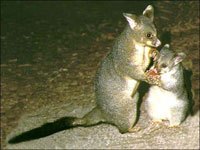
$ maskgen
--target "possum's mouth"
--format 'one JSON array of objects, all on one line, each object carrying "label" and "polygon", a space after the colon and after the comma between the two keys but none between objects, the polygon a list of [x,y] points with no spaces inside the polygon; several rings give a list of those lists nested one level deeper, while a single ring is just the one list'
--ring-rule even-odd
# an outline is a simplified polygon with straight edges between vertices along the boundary
[{"label": "possum's mouth", "polygon": [[151,48],[155,48],[154,49],[158,47],[159,46],[153,45],[148,45],[150,44],[144,46]]},{"label": "possum's mouth", "polygon": [[152,41],[147,41],[146,44],[147,46],[155,48],[159,47],[161,44],[160,40],[156,39]]}]

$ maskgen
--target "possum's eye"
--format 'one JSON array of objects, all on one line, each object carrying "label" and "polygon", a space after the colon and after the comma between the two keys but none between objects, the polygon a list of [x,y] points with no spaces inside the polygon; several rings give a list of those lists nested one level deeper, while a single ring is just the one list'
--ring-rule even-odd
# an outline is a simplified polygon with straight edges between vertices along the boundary
[{"label": "possum's eye", "polygon": [[146,35],[146,37],[151,39],[153,36],[154,35],[150,32],[149,31]]},{"label": "possum's eye", "polygon": [[166,68],[167,66],[167,65],[163,63],[164,64],[161,64],[162,69],[163,68]]}]

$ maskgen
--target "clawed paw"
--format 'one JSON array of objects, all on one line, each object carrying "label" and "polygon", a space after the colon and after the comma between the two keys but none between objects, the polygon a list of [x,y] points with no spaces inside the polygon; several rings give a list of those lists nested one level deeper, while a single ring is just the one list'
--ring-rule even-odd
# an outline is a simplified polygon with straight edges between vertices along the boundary
[{"label": "clawed paw", "polygon": [[180,124],[171,124],[167,127],[172,128],[180,128],[180,125],[179,127]]},{"label": "clawed paw", "polygon": [[146,77],[147,83],[154,85],[160,85],[160,75],[155,72],[155,71],[150,70],[146,72]]},{"label": "clawed paw", "polygon": [[159,51],[155,49],[152,49],[149,55],[152,59],[153,57],[153,61],[154,61],[158,60],[159,56]]},{"label": "clawed paw", "polygon": [[142,129],[139,127],[133,127],[129,129],[129,130],[127,131],[131,133],[140,131]]}]

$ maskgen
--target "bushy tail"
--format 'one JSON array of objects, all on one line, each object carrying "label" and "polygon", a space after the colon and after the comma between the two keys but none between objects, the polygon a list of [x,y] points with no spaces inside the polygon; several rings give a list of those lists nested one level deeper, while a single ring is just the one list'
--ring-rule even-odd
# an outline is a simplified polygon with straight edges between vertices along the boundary
[{"label": "bushy tail", "polygon": [[34,140],[32,139],[37,139],[48,136],[57,132],[68,129],[76,127],[80,127],[82,126],[84,127],[96,125],[104,122],[105,121],[102,116],[102,114],[98,108],[96,106],[94,109],[87,114],[82,118],[68,117],[64,117],[55,121],[51,123],[47,123],[39,127],[25,132],[12,138],[8,141],[8,143],[13,144],[22,142],[27,141]]}]

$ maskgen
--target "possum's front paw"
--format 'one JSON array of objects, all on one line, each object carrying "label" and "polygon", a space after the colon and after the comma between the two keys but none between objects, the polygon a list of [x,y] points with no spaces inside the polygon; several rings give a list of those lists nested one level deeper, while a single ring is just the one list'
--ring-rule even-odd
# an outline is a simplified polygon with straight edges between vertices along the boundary
[{"label": "possum's front paw", "polygon": [[170,124],[169,122],[169,127],[171,128],[175,127],[179,127],[181,123],[181,121],[179,120],[169,120]]},{"label": "possum's front paw", "polygon": [[150,69],[152,70],[148,70],[145,74],[146,74],[146,79],[147,83],[151,84],[152,85],[156,85],[160,86],[161,84],[160,80],[160,76],[155,69]]},{"label": "possum's front paw", "polygon": [[153,58],[153,62],[154,61],[158,60],[159,56],[159,51],[156,49],[151,49],[149,53],[149,57]]},{"label": "possum's front paw", "polygon": [[168,128],[175,128],[179,129],[180,127],[180,123],[178,124],[172,124],[168,125]]}]

